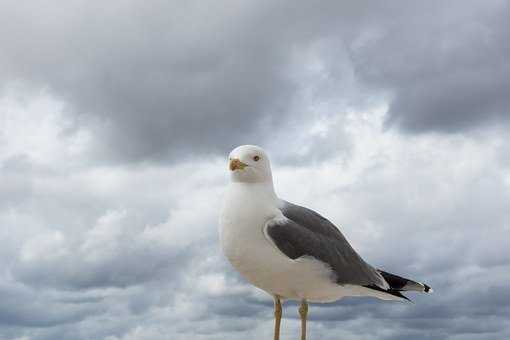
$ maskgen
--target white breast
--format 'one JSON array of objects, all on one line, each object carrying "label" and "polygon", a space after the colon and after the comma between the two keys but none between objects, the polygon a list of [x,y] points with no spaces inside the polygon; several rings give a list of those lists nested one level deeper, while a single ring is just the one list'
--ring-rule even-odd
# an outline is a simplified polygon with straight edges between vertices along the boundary
[{"label": "white breast", "polygon": [[263,228],[267,222],[278,214],[279,210],[274,208],[275,204],[270,202],[266,199],[259,199],[259,197],[253,197],[253,194],[242,185],[238,184],[229,187],[220,217],[220,241],[224,252],[226,256],[237,270],[238,269],[244,276],[246,271],[252,271],[258,269],[253,266],[263,266],[267,261],[266,252],[275,252],[274,247],[268,243],[263,233]]},{"label": "white breast", "polygon": [[314,259],[305,257],[294,260],[290,259],[278,250],[264,235],[264,227],[269,220],[281,216],[281,212],[278,208],[278,199],[264,194],[264,192],[241,184],[232,184],[228,190],[225,202],[220,217],[220,241],[224,253],[232,264],[249,282],[273,295],[291,299],[307,299],[311,301],[329,301],[338,299],[341,295],[341,287],[331,282],[331,270],[321,262]]}]

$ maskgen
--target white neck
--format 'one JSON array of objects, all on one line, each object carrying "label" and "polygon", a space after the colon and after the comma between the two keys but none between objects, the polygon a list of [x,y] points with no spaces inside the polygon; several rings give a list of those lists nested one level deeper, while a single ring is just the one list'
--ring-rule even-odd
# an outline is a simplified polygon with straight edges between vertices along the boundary
[{"label": "white neck", "polygon": [[274,202],[278,202],[278,198],[275,192],[274,187],[272,180],[261,182],[242,182],[232,181],[230,184],[230,189],[233,189],[235,191],[249,191],[251,196],[260,199],[269,200]]}]

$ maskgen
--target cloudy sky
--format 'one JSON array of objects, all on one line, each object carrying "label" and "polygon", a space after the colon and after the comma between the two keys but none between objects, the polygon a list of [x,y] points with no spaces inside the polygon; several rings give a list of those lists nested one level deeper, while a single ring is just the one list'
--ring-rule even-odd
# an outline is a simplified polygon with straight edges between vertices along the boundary
[{"label": "cloudy sky", "polygon": [[[334,221],[364,258],[375,266],[429,283],[435,290],[434,295],[414,296],[415,305],[350,298],[333,304],[311,306],[309,331],[312,339],[510,339],[510,147],[507,140],[510,123],[510,3],[506,1],[332,1],[312,2],[276,1],[73,1],[56,2],[0,0],[0,339],[34,340],[249,339],[272,337],[272,299],[240,278],[220,254],[217,232],[218,209],[228,180],[225,157],[234,146],[249,143],[264,146],[272,158],[277,193],[283,198],[313,208]],[[283,338],[296,338],[298,327],[296,305],[289,302],[284,309]]]}]

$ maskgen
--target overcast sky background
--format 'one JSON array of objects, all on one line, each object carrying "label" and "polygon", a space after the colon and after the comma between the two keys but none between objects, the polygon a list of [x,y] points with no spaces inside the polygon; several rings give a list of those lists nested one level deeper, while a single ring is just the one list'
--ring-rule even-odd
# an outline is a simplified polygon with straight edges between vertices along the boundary
[{"label": "overcast sky background", "polygon": [[[367,261],[380,268],[429,283],[436,291],[431,295],[413,295],[414,305],[365,299],[346,299],[332,305],[311,305],[309,331],[312,339],[510,339],[510,145],[510,3],[506,1],[333,1],[313,2],[275,1],[63,1],[57,2],[0,0],[0,339],[36,340],[57,339],[157,340],[162,339],[269,339],[272,335],[272,299],[240,279],[221,255],[217,234],[218,208],[228,180],[225,155],[235,146],[248,143],[261,145],[271,154],[277,192],[282,198],[314,208],[335,223]],[[298,330],[296,305],[291,303],[284,308],[283,339],[296,338]]]}]

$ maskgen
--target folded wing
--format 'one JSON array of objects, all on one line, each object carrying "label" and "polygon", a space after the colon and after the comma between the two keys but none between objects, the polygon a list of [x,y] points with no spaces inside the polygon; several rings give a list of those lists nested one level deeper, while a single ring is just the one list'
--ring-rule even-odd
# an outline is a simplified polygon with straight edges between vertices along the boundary
[{"label": "folded wing", "polygon": [[363,286],[372,286],[386,291],[390,287],[379,271],[368,264],[358,255],[335,225],[314,211],[285,201],[280,210],[285,218],[273,220],[266,224],[265,234],[276,246],[279,250],[291,259],[296,259],[303,256],[310,256],[323,262],[330,267],[335,275],[335,282],[341,285],[348,284]]}]

